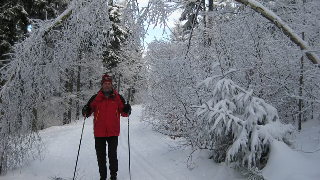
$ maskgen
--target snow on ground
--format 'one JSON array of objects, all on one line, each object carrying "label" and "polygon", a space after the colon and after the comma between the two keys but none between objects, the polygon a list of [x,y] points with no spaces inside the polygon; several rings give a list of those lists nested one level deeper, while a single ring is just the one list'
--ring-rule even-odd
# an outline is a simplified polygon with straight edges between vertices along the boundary
[{"label": "snow on ground", "polygon": [[294,147],[290,148],[283,143],[275,141],[272,148],[269,160],[267,166],[263,169],[263,173],[265,177],[269,180],[319,180],[320,178],[320,121],[316,120],[312,121],[308,121],[302,125],[302,131],[294,134],[292,142]]},{"label": "snow on ground", "polygon": [[[209,157],[209,152],[205,151],[198,151],[192,154],[192,161],[190,161],[190,156],[192,149],[188,148],[180,149],[176,149],[179,140],[175,140],[154,131],[145,123],[140,121],[140,116],[142,107],[138,105],[134,106],[130,118],[131,176],[132,180],[210,180],[222,180],[245,179],[245,178],[223,163],[219,164],[215,164]],[[52,127],[44,130],[40,133],[46,148],[44,160],[35,160],[15,170],[9,172],[5,175],[0,176],[0,180],[25,180],[68,179],[72,179],[74,171],[76,159],[83,122],[84,121],[80,120],[72,124],[58,127]],[[271,180],[320,180],[320,152],[308,153],[292,150],[282,143],[278,142],[274,142],[274,146],[271,151],[271,156],[268,165],[263,171],[264,176]],[[88,118],[85,125],[83,137],[77,169],[77,180],[99,180],[99,175],[94,146],[92,118]],[[317,123],[309,124],[307,129],[301,132],[296,134],[294,140],[295,148],[304,151],[314,151],[320,148],[319,142],[320,134],[319,120]],[[119,138],[118,155],[119,165],[118,180],[129,180],[128,161],[128,118],[121,118],[121,133]],[[187,168],[192,166],[192,170]]]}]

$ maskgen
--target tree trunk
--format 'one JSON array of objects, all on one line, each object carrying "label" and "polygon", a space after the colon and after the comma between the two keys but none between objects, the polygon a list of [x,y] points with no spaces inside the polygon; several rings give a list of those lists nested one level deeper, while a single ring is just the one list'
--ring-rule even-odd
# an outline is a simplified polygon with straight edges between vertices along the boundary
[{"label": "tree trunk", "polygon": [[[302,96],[303,98],[303,92],[304,80],[303,82],[304,78],[304,58],[302,55],[301,60],[300,70],[299,85],[299,113],[298,126],[298,130],[301,130],[302,128],[303,112],[303,105],[304,107]],[[305,34],[306,33],[302,32],[302,40],[305,40]],[[303,0],[303,6],[305,2],[305,1],[306,0]]]},{"label": "tree trunk", "polygon": [[77,81],[76,89],[77,93],[76,108],[76,119],[79,120],[80,118],[80,101],[79,103],[80,99],[80,79],[81,81],[80,76],[81,68],[82,67],[78,66]]},{"label": "tree trunk", "polygon": [[206,13],[206,4],[205,0],[202,0],[201,4],[202,2],[202,5],[203,9],[202,9],[204,13],[203,20],[204,18],[204,27],[207,27],[206,23],[207,25],[207,21],[206,17],[207,17],[205,13]]},{"label": "tree trunk", "polygon": [[[66,74],[69,78],[70,79],[65,82],[65,87],[67,92],[66,93],[70,96],[73,91],[73,70],[70,71],[66,70]],[[64,114],[64,117],[63,124],[67,124],[71,123],[71,117],[72,113],[71,115],[72,107],[72,99],[73,98],[69,97],[67,99],[68,103],[67,104],[67,110]]]},{"label": "tree trunk", "polygon": [[[210,14],[208,17],[207,24],[209,25],[207,25],[209,29],[213,28],[212,25],[213,27],[212,23],[213,25],[212,21],[213,23],[212,17]],[[214,8],[213,1],[214,0],[209,0],[209,7],[208,9],[209,13],[213,11],[213,6]],[[209,37],[207,41],[209,42],[207,42],[210,47],[212,43],[212,37]]]},{"label": "tree trunk", "polygon": [[[300,72],[299,85],[299,113],[298,126],[298,130],[301,130],[302,129],[301,125],[302,127],[303,111],[303,98],[302,100],[303,92],[303,75],[304,71],[303,69],[304,67],[303,62],[304,64],[304,59],[302,55],[301,60]],[[304,32],[303,35],[304,37]]]},{"label": "tree trunk", "polygon": [[213,0],[209,0],[209,11],[213,11]]},{"label": "tree trunk", "polygon": [[117,87],[117,92],[120,93],[120,86],[121,78],[121,74],[119,74],[119,77]]},{"label": "tree trunk", "polygon": [[[70,96],[69,100],[68,109],[69,107],[68,112],[68,123],[71,123],[71,118],[72,118],[71,114],[72,110],[72,99]],[[69,88],[69,93],[71,94],[73,91],[73,74],[74,76],[73,69],[70,73]]]},{"label": "tree trunk", "polygon": [[[32,132],[38,131],[37,130],[39,125],[37,125],[38,121],[37,113],[37,109],[33,107],[32,111],[34,118],[32,121]],[[40,127],[41,131],[43,129],[43,125],[41,123]]]}]

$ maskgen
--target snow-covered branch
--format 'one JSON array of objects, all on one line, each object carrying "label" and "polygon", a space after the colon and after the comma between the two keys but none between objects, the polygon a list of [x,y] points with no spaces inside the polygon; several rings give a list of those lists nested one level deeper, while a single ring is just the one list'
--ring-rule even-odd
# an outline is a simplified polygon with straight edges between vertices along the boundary
[{"label": "snow-covered branch", "polygon": [[44,38],[46,34],[59,24],[60,24],[71,15],[72,11],[74,8],[75,7],[73,3],[71,3],[69,7],[59,16],[55,19],[53,23],[48,27],[46,28],[48,29],[44,30],[42,38]]},{"label": "snow-covered branch", "polygon": [[320,69],[320,59],[318,56],[308,44],[308,43],[301,38],[291,27],[278,16],[260,3],[255,0],[236,0],[236,1],[249,6],[254,10],[259,13],[266,18],[276,25],[278,27],[283,30],[284,33],[296,44],[300,47],[312,63],[319,67]]}]

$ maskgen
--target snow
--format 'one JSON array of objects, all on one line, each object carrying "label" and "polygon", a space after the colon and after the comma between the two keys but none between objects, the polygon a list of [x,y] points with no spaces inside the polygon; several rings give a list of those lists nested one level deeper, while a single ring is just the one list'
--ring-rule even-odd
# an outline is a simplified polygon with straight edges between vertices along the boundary
[{"label": "snow", "polygon": [[[282,142],[274,141],[272,146],[271,153],[267,166],[264,168],[263,172],[264,176],[271,180],[320,180],[320,170],[319,166],[320,158],[320,151],[313,151],[320,149],[320,130],[319,121],[312,121],[304,124],[305,130],[295,134],[294,143],[296,147],[296,150],[291,149]],[[304,152],[314,152],[312,153],[302,153]]]},{"label": "snow", "polygon": [[[178,148],[177,147],[181,141],[178,139],[173,139],[152,130],[152,128],[145,123],[140,121],[140,116],[143,109],[142,105],[135,105],[129,118],[131,154],[131,173],[132,179],[147,180],[217,180],[246,179],[246,177],[235,171],[224,163],[216,164],[213,160],[209,159],[210,153],[205,150],[193,152],[190,147]],[[64,179],[72,179],[74,171],[76,159],[83,122],[83,119],[68,125],[51,127],[40,132],[45,148],[44,152],[45,157],[41,160],[30,160],[30,163],[8,172],[7,174],[0,176],[0,180],[27,180]],[[271,155],[268,164],[262,171],[263,175],[269,180],[318,180],[320,176],[320,170],[319,166],[320,158],[320,150],[313,153],[304,153],[301,151],[310,152],[320,149],[320,130],[319,121],[312,121],[304,124],[305,130],[297,133],[293,136],[294,150],[282,143],[274,140],[271,151]],[[77,179],[88,180],[99,179],[98,169],[94,147],[94,143],[92,122],[92,118],[88,118],[85,122],[85,126],[79,158],[78,164]],[[128,170],[128,118],[121,118],[121,133],[119,139],[118,153],[119,167],[119,180],[130,180]]]},{"label": "snow", "polygon": [[[263,171],[267,179],[278,180],[285,180],[300,179],[307,180],[316,179],[320,179],[319,165],[320,159],[319,152],[316,158],[315,155],[305,154],[300,153],[302,152],[294,151],[287,146],[282,142],[274,141],[271,151],[271,156],[269,159],[269,164],[265,167]],[[281,168],[281,172],[280,170],[279,166]]]}]

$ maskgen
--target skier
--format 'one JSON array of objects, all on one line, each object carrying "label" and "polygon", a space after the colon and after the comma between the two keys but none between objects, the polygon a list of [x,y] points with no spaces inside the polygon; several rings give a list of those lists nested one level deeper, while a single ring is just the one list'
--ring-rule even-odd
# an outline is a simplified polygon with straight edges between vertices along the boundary
[{"label": "skier", "polygon": [[100,176],[100,180],[106,180],[107,175],[106,162],[106,141],[108,144],[108,148],[109,168],[110,172],[111,180],[117,180],[118,163],[117,154],[118,138],[120,131],[120,116],[127,117],[131,112],[131,107],[129,103],[125,104],[124,98],[120,95],[113,89],[112,82],[112,77],[107,74],[102,76],[101,84],[101,88],[98,93],[91,97],[87,104],[83,107],[82,112],[83,116],[88,117],[94,112],[94,117],[93,121],[94,129],[95,146]]}]

